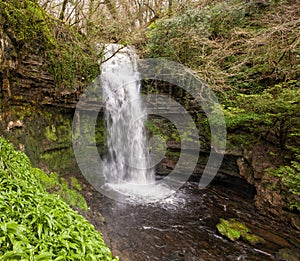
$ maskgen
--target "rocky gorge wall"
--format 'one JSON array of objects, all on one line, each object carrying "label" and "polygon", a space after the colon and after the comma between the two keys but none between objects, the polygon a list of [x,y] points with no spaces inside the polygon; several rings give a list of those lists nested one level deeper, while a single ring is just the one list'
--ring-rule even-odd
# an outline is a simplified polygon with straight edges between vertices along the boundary
[{"label": "rocky gorge wall", "polygon": [[[34,6],[32,17],[23,18],[31,25],[21,23],[10,27],[12,18],[4,15],[5,11],[1,10],[0,15],[1,20],[0,25],[0,99],[1,103],[0,114],[0,126],[1,134],[14,143],[16,147],[26,152],[34,165],[49,171],[56,171],[62,173],[67,170],[77,170],[76,162],[72,150],[72,123],[74,111],[80,95],[89,81],[84,75],[92,70],[96,76],[100,66],[92,59],[88,59],[89,67],[85,72],[77,71],[77,62],[86,65],[84,59],[78,61],[76,55],[82,55],[74,46],[75,53],[67,49],[69,44],[76,44],[72,41],[77,41],[78,36],[71,35],[69,42],[65,41],[62,47],[57,32],[51,32],[52,23],[56,23],[57,29],[63,34],[65,29],[59,21],[48,21],[46,16],[38,6]],[[40,40],[24,39],[19,36],[21,30],[29,30],[21,33],[30,35],[40,30]],[[34,19],[46,20],[51,26],[39,26],[31,28]],[[59,54],[66,57],[66,61],[60,61],[64,58],[57,57],[55,66],[49,60],[49,56],[53,59]],[[91,110],[91,104],[83,104],[83,110]],[[29,8],[25,2],[20,4],[20,8]],[[64,68],[69,65],[70,69]],[[52,42],[47,44],[46,40]],[[19,9],[23,11],[28,9]],[[71,55],[72,59],[68,59]]]},{"label": "rocky gorge wall", "polygon": [[78,85],[59,88],[55,85],[54,76],[50,71],[47,59],[43,54],[43,47],[39,46],[28,46],[27,50],[20,49],[14,39],[0,29],[0,73],[1,95],[6,106],[11,105],[17,105],[27,103],[34,105],[47,105],[66,108],[75,108],[79,96],[83,87]]},{"label": "rocky gorge wall", "polygon": [[[1,103],[0,116],[0,125],[1,135],[13,142],[16,147],[26,152],[34,166],[40,167],[49,172],[56,171],[62,174],[65,171],[72,171],[77,170],[77,167],[72,148],[72,121],[75,108],[80,95],[85,85],[81,82],[75,80],[74,86],[69,86],[65,84],[58,85],[54,75],[49,66],[45,52],[45,47],[38,43],[32,46],[22,47],[13,34],[0,28],[0,99]],[[85,107],[89,109],[89,104]]]}]

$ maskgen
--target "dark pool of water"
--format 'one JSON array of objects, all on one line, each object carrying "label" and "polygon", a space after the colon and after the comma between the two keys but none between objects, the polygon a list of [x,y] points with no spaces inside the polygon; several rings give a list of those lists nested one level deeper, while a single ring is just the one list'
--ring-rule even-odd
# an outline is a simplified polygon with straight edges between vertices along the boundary
[{"label": "dark pool of water", "polygon": [[[163,201],[146,205],[134,205],[116,202],[92,190],[87,185],[85,194],[91,210],[89,218],[96,227],[102,231],[107,244],[111,247],[114,255],[118,255],[121,261],[134,260],[138,261],[149,260],[172,261],[227,260],[275,260],[275,254],[279,249],[292,246],[289,242],[290,232],[281,224],[258,214],[252,202],[252,194],[235,186],[236,189],[229,188],[218,182],[204,190],[199,190],[196,183],[189,182],[171,197]],[[218,234],[216,226],[220,218],[235,218],[245,223],[255,233],[265,238],[266,244],[253,246],[241,241],[232,242]],[[101,223],[100,218],[95,219],[99,210],[103,216],[105,221]],[[292,235],[293,241],[297,240],[297,235]]]}]

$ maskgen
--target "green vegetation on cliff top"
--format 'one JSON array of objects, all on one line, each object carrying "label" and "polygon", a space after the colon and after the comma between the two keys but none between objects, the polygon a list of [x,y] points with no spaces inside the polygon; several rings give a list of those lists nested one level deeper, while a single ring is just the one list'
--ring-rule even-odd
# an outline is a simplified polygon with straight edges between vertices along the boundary
[{"label": "green vegetation on cliff top", "polygon": [[95,46],[87,42],[85,36],[72,27],[66,25],[61,21],[47,14],[43,8],[35,0],[7,0],[5,1],[0,1],[0,36],[2,32],[6,34],[14,46],[18,57],[20,57],[29,50],[33,50],[34,53],[39,53],[40,56],[44,58],[47,63],[49,72],[53,75],[56,87],[61,90],[66,89],[74,89],[76,85],[82,86],[94,79],[99,73],[98,59],[101,53],[97,53]]},{"label": "green vegetation on cliff top", "polygon": [[232,95],[240,92],[247,94],[260,93],[269,86],[282,82],[299,79],[300,71],[300,46],[299,33],[300,19],[298,9],[298,1],[293,0],[287,1],[279,1],[257,0],[253,1],[235,0],[227,1],[196,1],[179,8],[173,14],[162,17],[150,25],[148,29],[148,39],[145,50],[145,55],[152,57],[164,57],[185,64],[191,68],[210,84],[215,90],[231,90]]}]

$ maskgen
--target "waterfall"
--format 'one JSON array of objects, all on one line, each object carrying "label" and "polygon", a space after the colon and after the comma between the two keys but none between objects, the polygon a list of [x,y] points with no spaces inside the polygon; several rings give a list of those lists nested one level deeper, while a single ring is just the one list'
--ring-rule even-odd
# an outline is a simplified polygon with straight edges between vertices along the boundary
[{"label": "waterfall", "polygon": [[101,83],[104,92],[105,106],[105,114],[107,134],[107,140],[108,154],[105,159],[104,164],[104,172],[108,185],[117,191],[141,194],[141,190],[145,191],[145,187],[155,182],[154,172],[149,165],[149,158],[144,123],[146,119],[146,112],[142,104],[140,92],[140,78],[137,66],[137,55],[133,49],[114,44],[106,45],[106,50],[105,59],[109,58],[102,66]]},{"label": "waterfall", "polygon": [[[153,79],[170,83],[184,89],[194,97],[197,104],[201,106],[208,117],[211,131],[211,151],[203,174],[200,181],[200,188],[205,188],[217,173],[222,161],[226,138],[226,127],[223,113],[216,98],[207,85],[196,77],[184,66],[162,59],[137,59],[134,49],[115,45],[106,45],[105,62],[102,63],[102,72],[89,86],[82,95],[76,107],[76,111],[74,115],[72,143],[78,166],[86,178],[98,191],[111,198],[120,201],[131,199],[136,203],[140,199],[144,202],[160,201],[170,196],[186,182],[196,167],[199,157],[199,140],[198,129],[190,114],[182,105],[166,95],[153,94],[149,93],[141,100],[140,89],[140,79]],[[169,174],[158,181],[155,180],[154,165],[159,163],[166,155],[166,141],[162,135],[151,135],[151,153],[148,152],[146,135],[144,125],[147,113],[157,115],[171,122],[176,129],[180,139],[180,155],[175,167]],[[105,109],[107,133],[107,152],[105,156],[101,142],[105,136],[101,134],[102,125],[99,125],[99,112]],[[143,101],[147,109],[143,108]],[[218,121],[217,127],[213,125]],[[213,113],[210,108],[214,108]]]}]

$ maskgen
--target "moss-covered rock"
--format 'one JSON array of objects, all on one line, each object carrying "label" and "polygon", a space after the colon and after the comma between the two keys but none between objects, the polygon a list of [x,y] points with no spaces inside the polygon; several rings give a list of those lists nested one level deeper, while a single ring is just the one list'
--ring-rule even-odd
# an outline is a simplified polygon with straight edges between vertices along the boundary
[{"label": "moss-covered rock", "polygon": [[49,175],[39,169],[35,168],[33,171],[34,175],[38,181],[42,184],[45,189],[52,194],[58,195],[67,203],[72,207],[83,211],[87,211],[88,207],[86,202],[84,198],[79,192],[81,189],[81,185],[75,177],[71,177],[70,184],[66,179],[61,177],[56,173],[50,173]]},{"label": "moss-covered rock", "polygon": [[220,219],[220,221],[216,226],[219,233],[232,241],[235,241],[241,238],[242,239],[246,242],[252,244],[252,245],[264,243],[264,239],[256,235],[252,234],[251,233],[250,229],[244,224],[232,218],[228,220],[222,219]]},{"label": "moss-covered rock", "polygon": [[294,161],[291,166],[282,166],[278,168],[269,168],[266,172],[257,188],[257,193],[255,203],[256,207],[260,210],[261,213],[269,215],[274,218],[279,219],[285,222],[289,222],[294,227],[299,230],[300,226],[297,221],[299,218],[300,208],[300,204],[299,175],[300,174],[299,169],[300,166],[298,162]]},{"label": "moss-covered rock", "polygon": [[276,253],[276,260],[281,261],[299,261],[300,257],[300,252],[297,250],[285,248],[281,249]]},{"label": "moss-covered rock", "polygon": [[[2,121],[0,121],[0,132],[17,147],[22,147],[35,167],[40,167],[49,172],[57,172],[61,173],[65,171],[69,172],[74,171],[77,169],[76,161],[72,149],[72,122],[73,116],[72,111],[52,108],[41,108],[36,106],[24,105],[20,106],[12,106],[9,108],[5,108],[2,114]],[[21,127],[7,128],[10,121],[15,122],[21,119],[23,123]]]},{"label": "moss-covered rock", "polygon": [[259,236],[247,233],[243,234],[242,235],[242,239],[247,242],[251,244],[252,245],[263,244],[265,242],[264,239]]},{"label": "moss-covered rock", "polygon": [[100,72],[98,61],[102,54],[94,45],[85,40],[85,36],[76,30],[76,28],[68,26],[48,15],[44,9],[34,0],[9,0],[0,2],[0,84],[5,90],[3,98],[8,99],[14,104],[20,104],[25,102],[35,104],[58,104],[66,107],[75,106],[79,96],[85,86],[93,80]]},{"label": "moss-covered rock", "polygon": [[249,230],[243,223],[239,222],[234,219],[227,220],[223,219],[220,219],[220,223],[216,226],[219,232],[219,233],[233,241],[234,241],[240,238],[242,234],[245,234],[249,232]]}]

